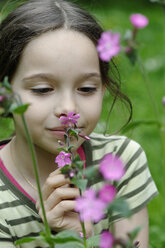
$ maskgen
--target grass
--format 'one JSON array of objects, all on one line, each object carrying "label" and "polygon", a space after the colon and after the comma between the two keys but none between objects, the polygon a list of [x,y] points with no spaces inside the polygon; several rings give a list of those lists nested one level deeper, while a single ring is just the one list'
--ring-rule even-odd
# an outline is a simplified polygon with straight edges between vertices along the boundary
[{"label": "grass", "polygon": [[[120,32],[123,37],[126,29],[132,28],[129,19],[130,13],[141,13],[145,15],[149,18],[150,24],[145,29],[140,30],[137,37],[140,45],[139,52],[146,71],[158,111],[160,119],[163,119],[165,112],[163,112],[162,99],[163,95],[165,95],[165,74],[164,69],[165,59],[164,55],[165,49],[165,28],[162,7],[154,3],[150,3],[149,0],[141,0],[137,1],[127,0],[118,0],[114,1],[110,0],[104,0],[100,1],[92,0],[76,1],[79,3],[95,15],[97,19],[99,19],[104,28]],[[145,151],[147,156],[151,173],[160,192],[160,195],[149,203],[150,229],[150,248],[165,248],[164,226],[163,219],[165,215],[164,205],[165,201],[161,194],[163,191],[162,181],[164,181],[162,170],[162,154],[160,137],[158,128],[152,125],[151,126],[143,125],[125,134],[140,143]],[[133,104],[133,120],[146,120],[155,119],[153,108],[145,85],[145,81],[138,65],[132,66],[129,62],[125,55],[121,53],[116,60],[120,71],[122,84],[122,89],[129,97]],[[120,128],[121,123],[126,119],[127,113],[123,109],[120,103],[118,103],[113,112],[108,127],[109,133],[113,133],[116,128]],[[105,96],[101,118],[96,130],[96,131],[101,132],[104,127],[107,116],[107,112],[110,108],[111,100],[107,92]],[[4,120],[0,119],[0,138],[3,139],[13,132],[13,123],[8,120]],[[7,8],[4,13],[8,12]]]}]

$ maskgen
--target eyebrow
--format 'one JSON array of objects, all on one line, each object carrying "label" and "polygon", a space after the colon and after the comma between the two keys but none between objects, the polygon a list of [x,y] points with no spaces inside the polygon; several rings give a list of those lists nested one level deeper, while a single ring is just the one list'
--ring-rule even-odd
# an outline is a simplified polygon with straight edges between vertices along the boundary
[{"label": "eyebrow", "polygon": [[[35,74],[28,77],[23,78],[24,83],[25,82],[31,80],[39,79],[43,79],[48,81],[52,80],[51,81],[55,80],[55,78],[52,74],[42,73],[37,73],[39,74]],[[87,79],[92,77],[96,77],[100,79],[101,77],[100,73],[96,72],[92,72],[88,73],[83,73],[80,77],[80,78],[84,78]]]},{"label": "eyebrow", "polygon": [[23,78],[23,82],[24,80],[25,82],[30,80],[41,79],[45,79],[49,81],[50,80],[54,80],[54,76],[52,74],[38,73],[40,74],[36,74]]}]

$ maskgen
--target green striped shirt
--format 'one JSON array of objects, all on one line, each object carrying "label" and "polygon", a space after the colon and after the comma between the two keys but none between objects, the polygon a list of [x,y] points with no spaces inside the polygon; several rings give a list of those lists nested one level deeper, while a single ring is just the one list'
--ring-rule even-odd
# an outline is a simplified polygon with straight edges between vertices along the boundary
[{"label": "green striped shirt", "polygon": [[[126,171],[125,175],[118,182],[117,188],[118,192],[118,197],[121,196],[126,198],[130,207],[134,213],[143,208],[152,198],[158,194],[157,189],[149,171],[145,154],[142,148],[135,142],[123,136],[108,136],[106,137],[100,134],[92,133],[90,136],[91,140],[84,142],[83,146],[86,158],[86,166],[99,166],[99,162],[104,155],[108,153],[112,153],[118,155],[125,165]],[[36,210],[34,202],[21,192],[7,177],[1,169],[0,174],[0,248],[14,248],[14,241],[22,237],[37,236],[44,228],[42,221]],[[29,248],[49,247],[46,243],[39,241],[33,241],[33,242],[20,245],[18,248]],[[99,233],[102,229],[106,229],[110,227],[107,217],[95,225],[95,233]],[[103,183],[99,175],[89,180],[89,185],[96,189],[100,189]],[[111,221],[116,221],[120,219],[119,213],[116,213],[112,216]]]}]

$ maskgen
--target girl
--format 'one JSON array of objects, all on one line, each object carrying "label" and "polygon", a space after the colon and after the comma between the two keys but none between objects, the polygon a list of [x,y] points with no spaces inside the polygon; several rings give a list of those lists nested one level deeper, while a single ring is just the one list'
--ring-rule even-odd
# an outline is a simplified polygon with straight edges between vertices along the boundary
[{"label": "girl", "polygon": [[[119,90],[119,85],[108,77],[108,64],[99,60],[96,48],[97,42],[103,30],[89,14],[72,3],[61,0],[32,0],[23,4],[13,11],[2,23],[0,27],[0,80],[2,81],[7,74],[11,83],[13,91],[19,94],[24,102],[31,104],[25,115],[35,148],[37,158],[43,197],[49,225],[54,233],[68,229],[80,232],[81,228],[78,216],[74,211],[75,199],[78,195],[78,190],[70,186],[70,181],[63,176],[54,164],[55,157],[58,153],[57,149],[60,147],[58,141],[64,139],[64,134],[58,117],[64,116],[73,111],[80,114],[78,125],[85,135],[90,135],[91,141],[85,141],[81,139],[72,141],[76,152],[80,154],[81,158],[86,160],[86,166],[97,166],[100,160],[105,154],[110,152],[118,155],[126,166],[126,172],[123,178],[118,182],[118,195],[126,197],[134,215],[129,219],[121,219],[116,214],[112,219],[115,227],[116,237],[126,237],[127,232],[140,225],[144,226],[137,239],[141,248],[148,248],[148,217],[146,204],[158,193],[149,171],[145,155],[142,149],[136,142],[120,136],[104,136],[93,132],[100,116],[105,88],[109,90],[114,97],[120,96],[124,100],[130,101]],[[27,236],[36,236],[44,229],[42,219],[41,211],[37,193],[31,158],[23,126],[19,116],[14,115],[15,135],[8,143],[3,141],[0,153],[1,160],[0,165],[0,248],[13,248],[15,240]],[[87,234],[89,235],[93,232],[98,233],[102,230],[110,227],[109,221],[105,218],[93,227],[90,223],[86,223]],[[44,242],[34,241],[34,242],[21,245],[20,247],[48,247]],[[91,187],[99,187],[101,182],[91,179]]]}]

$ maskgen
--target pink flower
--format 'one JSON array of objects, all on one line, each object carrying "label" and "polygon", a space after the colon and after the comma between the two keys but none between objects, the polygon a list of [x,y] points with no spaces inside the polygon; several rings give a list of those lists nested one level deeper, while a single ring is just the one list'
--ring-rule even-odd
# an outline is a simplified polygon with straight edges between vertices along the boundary
[{"label": "pink flower", "polygon": [[59,164],[58,165],[58,168],[65,167],[63,166],[67,165],[71,164],[71,158],[70,160],[71,154],[70,153],[66,153],[63,151],[61,151],[57,157],[56,156],[55,163]]},{"label": "pink flower", "polygon": [[139,29],[143,28],[147,26],[149,22],[147,17],[141,14],[133,14],[130,16],[130,20],[134,27],[138,29]]},{"label": "pink flower", "polygon": [[116,188],[112,185],[105,185],[99,192],[99,198],[104,201],[104,202],[108,204],[109,203],[113,201],[116,195]]},{"label": "pink flower", "polygon": [[4,99],[4,96],[1,96],[0,94],[0,101],[1,103]]},{"label": "pink flower", "polygon": [[61,121],[61,124],[66,125],[70,127],[71,127],[79,121],[76,120],[80,118],[80,115],[75,113],[76,112],[71,112],[66,115],[68,116],[62,116],[58,119]]},{"label": "pink flower", "polygon": [[90,138],[82,133],[78,133],[78,134],[80,137],[85,139],[86,140],[90,140]]},{"label": "pink flower", "polygon": [[162,100],[162,103],[165,107],[165,95]]},{"label": "pink flower", "polygon": [[121,50],[120,43],[120,34],[116,32],[116,33],[113,34],[111,31],[106,31],[108,32],[103,32],[100,39],[98,40],[97,51],[99,52],[99,56],[101,60],[107,62],[111,60],[113,56],[116,56],[119,52]]},{"label": "pink flower", "polygon": [[87,220],[97,222],[101,220],[104,216],[105,203],[100,199],[96,197],[96,193],[93,189],[89,189],[85,191],[83,196],[76,199],[76,203],[75,210],[80,213],[80,218],[82,221],[86,221]]},{"label": "pink flower", "polygon": [[114,238],[112,234],[108,231],[103,231],[101,234],[100,244],[100,248],[111,248],[112,247],[114,242]]},{"label": "pink flower", "polygon": [[118,180],[124,175],[125,171],[124,166],[122,162],[118,157],[119,156],[114,156],[113,154],[109,153],[110,154],[106,154],[101,161],[100,164],[99,170],[103,176],[106,180]]}]

